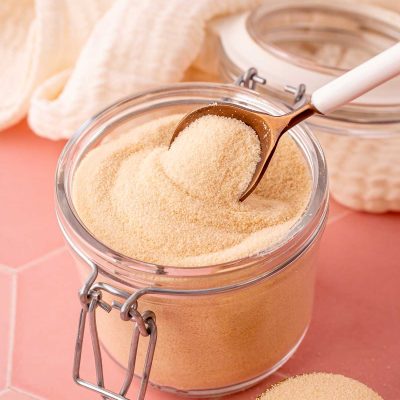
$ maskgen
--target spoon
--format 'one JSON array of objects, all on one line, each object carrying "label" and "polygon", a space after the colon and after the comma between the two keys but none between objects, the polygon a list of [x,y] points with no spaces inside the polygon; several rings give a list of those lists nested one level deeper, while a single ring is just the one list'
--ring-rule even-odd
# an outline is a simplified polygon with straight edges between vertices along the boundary
[{"label": "spoon", "polygon": [[200,108],[186,115],[178,124],[170,142],[170,146],[180,133],[194,121],[206,115],[213,115],[234,118],[242,121],[249,126],[254,129],[259,138],[261,149],[261,159],[257,165],[253,176],[248,186],[241,196],[240,201],[245,200],[254,190],[263,176],[273,156],[279,140],[283,134],[296,125],[315,114],[327,114],[346,104],[390,79],[400,74],[400,42],[370,59],[318,89],[313,93],[309,102],[298,109],[281,116],[273,116],[263,112],[253,111],[237,105],[220,103],[215,104]]}]

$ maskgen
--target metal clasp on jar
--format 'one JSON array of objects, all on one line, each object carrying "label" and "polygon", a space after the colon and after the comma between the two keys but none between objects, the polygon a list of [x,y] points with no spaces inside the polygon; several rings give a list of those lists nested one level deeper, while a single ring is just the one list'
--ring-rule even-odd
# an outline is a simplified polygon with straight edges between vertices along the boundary
[{"label": "metal clasp on jar", "polygon": [[[267,84],[267,80],[258,74],[258,70],[252,66],[242,74],[235,80],[234,84],[238,86],[242,86],[252,90],[256,90],[258,84],[265,85]],[[297,87],[289,85],[284,86],[284,91],[292,95],[293,97],[293,104],[289,106],[291,106],[294,110],[303,105],[306,99],[306,85],[302,83],[297,86]]]},{"label": "metal clasp on jar", "polygon": [[284,88],[285,92],[286,92],[293,95],[294,100],[293,101],[293,108],[296,109],[300,107],[305,103],[306,97],[306,85],[302,83],[296,87],[290,85],[286,85]]},{"label": "metal clasp on jar", "polygon": [[266,79],[258,75],[258,72],[256,68],[252,67],[251,67],[241,75],[235,80],[234,84],[238,86],[242,86],[249,89],[254,90],[256,89],[257,84],[261,84],[264,85],[268,82],[267,81]]},{"label": "metal clasp on jar", "polygon": [[[82,309],[80,315],[78,331],[76,342],[73,369],[73,379],[79,385],[96,392],[102,395],[103,399],[124,400],[128,400],[125,396],[133,380],[138,346],[139,342],[141,336],[150,338],[143,370],[139,392],[137,398],[139,400],[143,400],[146,392],[157,339],[157,329],[155,316],[153,312],[147,311],[140,313],[137,309],[137,300],[140,296],[140,294],[133,297],[130,293],[123,291],[105,283],[95,282],[98,275],[98,269],[95,264],[91,263],[92,272],[79,293]],[[133,328],[127,369],[124,381],[118,394],[105,388],[102,358],[96,321],[96,307],[100,307],[108,313],[115,309],[119,311],[122,320],[133,322]],[[89,320],[89,327],[95,364],[97,383],[88,382],[80,377],[80,369],[86,321]],[[123,304],[114,300],[110,305],[102,299],[102,292],[106,292],[123,300]]]}]

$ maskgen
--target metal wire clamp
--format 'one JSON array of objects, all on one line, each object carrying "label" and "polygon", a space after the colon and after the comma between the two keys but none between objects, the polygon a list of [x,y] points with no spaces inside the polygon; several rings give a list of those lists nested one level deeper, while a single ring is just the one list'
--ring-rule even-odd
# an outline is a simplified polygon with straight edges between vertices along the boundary
[{"label": "metal wire clamp", "polygon": [[[137,400],[143,400],[145,396],[154,355],[157,338],[157,327],[154,313],[150,311],[146,311],[141,314],[137,309],[137,296],[133,302],[130,298],[131,294],[123,291],[105,283],[95,282],[98,274],[98,269],[95,264],[91,263],[92,272],[80,291],[79,295],[82,307],[80,314],[77,338],[76,340],[73,370],[73,379],[77,384],[102,395],[103,399],[124,400],[129,400],[125,396],[133,380],[138,347],[140,336],[144,337],[149,336],[149,342],[143,370],[139,392],[137,396]],[[113,308],[119,311],[122,320],[133,322],[133,329],[127,369],[125,378],[118,394],[105,388],[102,358],[96,321],[96,309],[100,307],[107,312],[111,312]],[[96,372],[96,383],[92,383],[81,378],[80,375],[80,369],[86,321],[89,320],[89,328],[91,337],[93,354]],[[115,301],[110,305],[102,299],[102,292],[106,292],[125,300],[122,304]]]}]

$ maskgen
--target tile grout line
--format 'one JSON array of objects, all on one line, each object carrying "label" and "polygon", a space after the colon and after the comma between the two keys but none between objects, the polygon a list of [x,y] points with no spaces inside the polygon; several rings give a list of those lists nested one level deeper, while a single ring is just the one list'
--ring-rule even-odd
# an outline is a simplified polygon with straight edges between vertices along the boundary
[{"label": "tile grout line", "polygon": [[16,269],[17,272],[23,271],[32,267],[44,261],[46,261],[54,256],[55,256],[61,253],[67,249],[66,245],[63,245],[50,251],[39,257],[26,263],[19,266]]},{"label": "tile grout line", "polygon": [[19,393],[29,397],[35,400],[45,400],[45,398],[34,394],[27,391],[23,389],[16,387],[11,387],[12,390]]},{"label": "tile grout line", "polygon": [[11,294],[10,317],[10,323],[8,345],[8,356],[7,360],[6,381],[6,386],[10,388],[12,380],[13,360],[14,350],[16,327],[16,323],[17,287],[17,275],[13,273],[12,278],[12,290]]},{"label": "tile grout line", "polygon": [[343,212],[335,216],[328,220],[327,225],[331,225],[340,220],[353,213],[355,212],[352,210],[344,210]]},{"label": "tile grout line", "polygon": [[278,370],[272,375],[276,375],[281,378],[288,378],[291,376],[287,374]]},{"label": "tile grout line", "polygon": [[12,268],[3,264],[0,264],[0,271],[1,271],[12,274],[15,273],[15,270]]},{"label": "tile grout line", "polygon": [[5,387],[7,388],[5,388],[1,390],[0,391],[0,396],[1,396],[10,392],[9,388]]}]

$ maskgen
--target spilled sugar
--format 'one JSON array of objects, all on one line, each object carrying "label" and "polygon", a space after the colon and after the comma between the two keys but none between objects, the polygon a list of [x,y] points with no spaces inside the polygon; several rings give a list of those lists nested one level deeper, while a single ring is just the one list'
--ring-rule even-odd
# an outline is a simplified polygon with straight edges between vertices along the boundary
[{"label": "spilled sugar", "polygon": [[235,119],[213,116],[203,117],[192,124],[181,133],[168,150],[168,144],[175,127],[182,116],[174,115],[147,123],[106,142],[89,152],[77,169],[73,184],[73,201],[80,218],[95,237],[111,248],[123,254],[139,260],[166,265],[189,266],[207,265],[230,261],[252,255],[277,243],[300,217],[304,211],[310,195],[310,174],[300,151],[289,136],[284,136],[266,174],[254,193],[243,204],[238,200],[250,181],[260,157],[260,145],[255,132],[245,124]]},{"label": "spilled sugar", "polygon": [[365,385],[353,379],[340,375],[325,373],[313,373],[298,376],[288,379],[274,386],[262,395],[258,397],[258,400],[288,400],[292,399],[301,400],[384,400],[379,395]]}]

